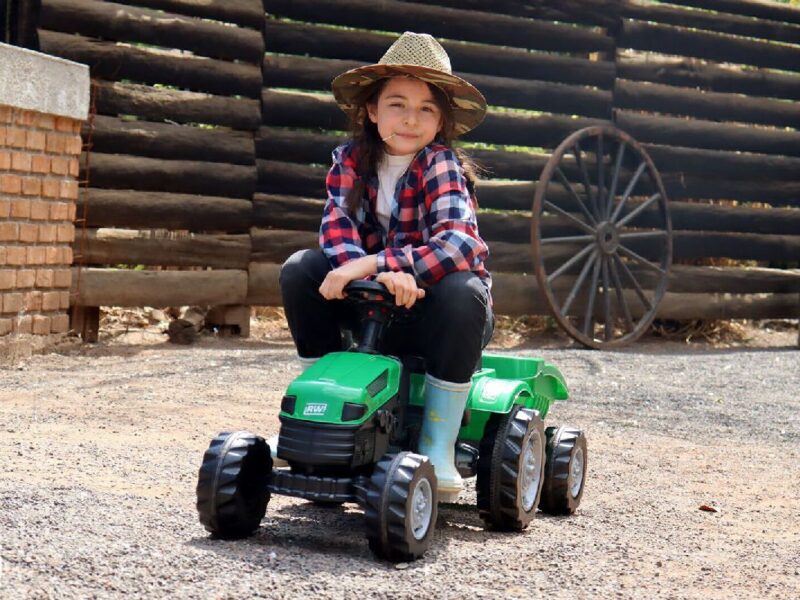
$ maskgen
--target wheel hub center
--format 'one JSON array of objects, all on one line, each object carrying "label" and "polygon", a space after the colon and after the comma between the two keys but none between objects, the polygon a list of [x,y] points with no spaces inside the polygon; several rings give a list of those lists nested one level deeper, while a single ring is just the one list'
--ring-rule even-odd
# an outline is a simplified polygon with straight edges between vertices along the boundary
[{"label": "wheel hub center", "polygon": [[619,244],[619,233],[614,224],[608,221],[604,221],[599,224],[596,231],[596,237],[598,246],[601,252],[607,255],[610,255],[615,253]]}]

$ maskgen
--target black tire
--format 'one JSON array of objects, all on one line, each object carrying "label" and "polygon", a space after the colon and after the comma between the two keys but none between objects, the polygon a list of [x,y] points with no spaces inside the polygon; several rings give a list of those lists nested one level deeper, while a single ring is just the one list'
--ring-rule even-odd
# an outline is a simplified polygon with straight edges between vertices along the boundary
[{"label": "black tire", "polygon": [[[543,424],[538,411],[526,409],[517,405],[507,415],[492,415],[481,443],[476,482],[477,500],[480,515],[487,525],[497,530],[518,531],[525,529],[534,516],[538,505],[542,487],[545,456],[545,436]],[[527,459],[532,460],[527,478],[525,468]],[[529,444],[532,454],[524,453]]]},{"label": "black tire", "polygon": [[270,497],[267,486],[272,469],[272,460],[268,446],[263,438],[245,431],[223,432],[213,440],[204,455],[198,478],[197,491],[197,507],[200,521],[211,534],[224,539],[239,539],[251,535],[258,527],[266,511],[266,507]]},{"label": "black tire", "polygon": [[[373,553],[379,557],[394,562],[415,560],[423,555],[431,544],[438,514],[437,481],[432,463],[427,457],[409,452],[401,452],[397,454],[387,454],[377,464],[370,480],[370,486],[366,497],[365,516],[369,546]],[[421,497],[431,504],[426,508],[429,519],[414,520],[415,501]]]},{"label": "black tire", "polygon": [[585,485],[587,458],[587,439],[580,429],[568,425],[558,427],[548,427],[546,431],[547,441],[547,456],[544,481],[540,507],[543,512],[554,515],[571,515],[576,511],[581,501]]}]

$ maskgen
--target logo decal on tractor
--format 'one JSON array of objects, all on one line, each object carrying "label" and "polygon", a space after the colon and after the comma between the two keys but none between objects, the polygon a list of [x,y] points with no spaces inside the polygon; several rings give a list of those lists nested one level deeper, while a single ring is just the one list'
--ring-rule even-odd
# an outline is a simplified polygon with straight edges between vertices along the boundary
[{"label": "logo decal on tractor", "polygon": [[303,413],[304,416],[321,416],[325,414],[327,409],[328,405],[324,403],[310,403],[305,406]]}]

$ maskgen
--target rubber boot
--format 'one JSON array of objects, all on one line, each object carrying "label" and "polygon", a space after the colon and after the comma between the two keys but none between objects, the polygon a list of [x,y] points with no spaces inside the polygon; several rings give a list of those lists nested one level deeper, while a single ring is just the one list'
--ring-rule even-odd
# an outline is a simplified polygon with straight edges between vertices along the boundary
[{"label": "rubber boot", "polygon": [[[276,434],[267,440],[272,458],[273,462],[273,468],[283,468],[289,466],[287,461],[277,456],[277,451],[279,436],[279,434]],[[305,358],[298,355],[297,358],[300,365],[301,373],[304,372],[318,360],[318,358]]]},{"label": "rubber boot", "polygon": [[419,442],[419,453],[428,456],[434,466],[438,482],[438,494],[440,502],[455,502],[463,487],[463,481],[455,465],[455,446],[463,415],[471,386],[471,382],[463,383],[455,383],[444,381],[426,374],[424,395],[425,411]]}]

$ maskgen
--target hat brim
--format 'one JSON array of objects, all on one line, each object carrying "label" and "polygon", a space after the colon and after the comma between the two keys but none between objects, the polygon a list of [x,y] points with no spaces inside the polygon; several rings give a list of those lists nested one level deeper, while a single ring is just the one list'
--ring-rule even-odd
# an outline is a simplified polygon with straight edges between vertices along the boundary
[{"label": "hat brim", "polygon": [[473,129],[483,121],[487,106],[485,98],[476,88],[462,78],[438,70],[416,65],[386,64],[374,64],[350,70],[336,77],[331,84],[335,99],[342,110],[349,115],[359,107],[355,102],[359,94],[364,88],[381,79],[397,76],[412,76],[442,89],[450,98],[454,122],[454,134],[462,135]]}]

